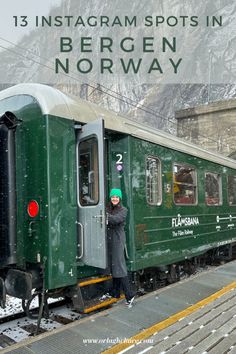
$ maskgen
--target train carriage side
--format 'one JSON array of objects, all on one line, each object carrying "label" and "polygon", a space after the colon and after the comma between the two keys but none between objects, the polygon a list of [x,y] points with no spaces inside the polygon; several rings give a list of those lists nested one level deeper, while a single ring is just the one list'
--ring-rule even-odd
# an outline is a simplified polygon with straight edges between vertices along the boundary
[{"label": "train carriage side", "polygon": [[[16,123],[10,139],[15,153],[9,160],[9,152],[2,149],[1,154],[7,160],[1,166],[1,181],[3,181],[3,170],[8,169],[13,164],[16,168],[10,172],[13,180],[12,191],[13,196],[11,205],[2,196],[10,191],[9,176],[4,176],[4,182],[1,187],[1,202],[6,203],[2,206],[1,217],[3,209],[14,210],[16,214],[1,220],[1,227],[9,228],[14,220],[15,233],[11,239],[1,232],[1,274],[0,293],[1,303],[4,304],[6,293],[19,298],[30,300],[33,288],[48,290],[61,290],[76,286],[78,279],[88,277],[107,272],[105,202],[105,181],[104,176],[105,148],[109,149],[110,133],[104,134],[104,122],[95,111],[82,102],[77,103],[54,89],[40,85],[19,85],[1,93],[0,109],[1,117],[1,140],[8,129],[8,118],[15,117]],[[13,244],[7,256],[3,245]],[[112,126],[111,113],[106,114]],[[128,201],[128,191],[124,190],[124,195]],[[3,190],[4,184],[7,190]],[[113,136],[118,134],[114,131]]]},{"label": "train carriage side", "polygon": [[[33,92],[34,87],[29,86],[29,94],[22,94],[22,90],[9,90],[10,94],[3,98],[0,103],[1,121],[1,145],[1,205],[1,230],[1,282],[0,286],[2,304],[4,303],[6,292],[10,295],[24,299],[30,299],[34,288],[45,289],[49,290],[66,288],[77,284],[78,278],[88,277],[100,273],[106,266],[106,247],[104,246],[106,225],[105,221],[104,202],[105,193],[103,164],[99,160],[104,158],[104,152],[102,148],[104,143],[104,128],[102,120],[87,125],[82,128],[80,124],[71,119],[44,113],[44,103],[51,94],[50,101],[52,107],[59,106],[60,116],[68,108],[60,95],[56,105],[54,101],[55,90],[36,85],[35,90],[40,89],[41,97]],[[77,187],[77,182],[82,187],[86,181],[94,196],[98,198],[95,202],[86,205],[76,196],[80,193]],[[13,129],[9,122],[13,116],[16,121],[14,127],[14,134],[9,134],[9,130]],[[96,114],[90,113],[90,120],[96,120]],[[11,141],[11,159],[8,147]],[[13,223],[16,228],[9,232]],[[83,107],[77,107],[78,111],[83,111]],[[10,176],[3,173],[10,170]],[[87,175],[83,180],[83,170]],[[13,181],[10,187],[9,180]],[[97,165],[100,170],[96,171]],[[67,112],[67,117],[71,114]],[[14,165],[14,169],[9,168]]]},{"label": "train carriage side", "polygon": [[[76,194],[73,189],[76,184],[71,183],[75,171],[74,134],[74,128],[71,121],[42,114],[41,108],[38,102],[30,95],[11,96],[1,101],[1,114],[5,116],[4,112],[11,111],[17,118],[18,122],[15,128],[15,138],[13,143],[15,151],[15,159],[8,162],[15,165],[15,205],[10,206],[6,204],[3,208],[11,207],[16,209],[15,221],[16,227],[15,243],[13,252],[15,257],[14,262],[10,262],[0,265],[3,267],[12,265],[7,274],[3,274],[6,278],[6,284],[8,293],[14,296],[25,298],[30,298],[32,287],[42,287],[42,277],[44,277],[44,288],[51,289],[70,285],[76,283],[77,276],[75,260],[76,254]],[[3,117],[1,127],[5,126]],[[6,151],[1,158],[8,155]]]},{"label": "train carriage side", "polygon": [[[210,249],[230,244],[236,241],[236,217],[235,190],[236,170],[229,166],[208,160],[207,155],[203,158],[189,154],[188,152],[178,151],[171,147],[156,144],[134,137],[130,137],[130,188],[132,192],[132,214],[134,231],[133,250],[134,259],[130,265],[132,270],[144,269],[150,267],[168,265],[203,254]],[[181,173],[189,173],[191,180],[179,182],[175,179],[180,178]]]}]

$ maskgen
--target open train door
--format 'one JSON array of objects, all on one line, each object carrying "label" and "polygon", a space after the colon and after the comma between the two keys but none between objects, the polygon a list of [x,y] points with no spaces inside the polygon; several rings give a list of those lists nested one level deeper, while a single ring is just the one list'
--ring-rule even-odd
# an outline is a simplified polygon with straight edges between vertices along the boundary
[{"label": "open train door", "polygon": [[105,202],[105,189],[104,154],[104,121],[101,119],[84,125],[78,133],[77,149],[78,183],[78,257],[84,264],[104,269],[107,267],[106,223]]}]

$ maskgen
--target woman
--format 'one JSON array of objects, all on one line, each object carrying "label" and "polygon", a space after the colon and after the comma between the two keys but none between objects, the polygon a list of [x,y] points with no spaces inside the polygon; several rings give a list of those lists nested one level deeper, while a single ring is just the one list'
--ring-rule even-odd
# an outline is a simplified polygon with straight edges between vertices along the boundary
[{"label": "woman", "polygon": [[108,224],[108,228],[107,232],[108,236],[108,240],[109,260],[111,265],[111,269],[113,280],[113,284],[111,294],[107,294],[101,299],[105,299],[107,297],[111,297],[119,298],[121,289],[122,287],[123,289],[128,307],[132,307],[134,299],[134,295],[131,289],[129,282],[124,254],[126,238],[124,228],[127,214],[127,210],[121,203],[122,197],[122,193],[120,189],[112,189],[110,193],[110,201],[107,207]]}]

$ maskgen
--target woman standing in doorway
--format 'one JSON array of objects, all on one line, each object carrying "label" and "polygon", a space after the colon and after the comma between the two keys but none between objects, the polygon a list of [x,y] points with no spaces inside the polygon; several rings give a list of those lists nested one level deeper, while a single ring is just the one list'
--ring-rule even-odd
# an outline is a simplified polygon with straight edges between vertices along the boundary
[{"label": "woman standing in doorway", "polygon": [[124,252],[126,239],[124,228],[127,214],[127,209],[121,204],[122,198],[122,193],[120,189],[112,189],[109,196],[110,198],[107,208],[108,224],[108,228],[107,232],[108,236],[109,252],[109,259],[111,266],[111,270],[113,279],[113,283],[112,290],[110,294],[106,294],[105,297],[112,297],[119,298],[120,296],[121,289],[123,289],[126,299],[126,303],[128,307],[132,307],[134,299],[134,293],[132,292],[127,273],[127,269],[126,265]]}]

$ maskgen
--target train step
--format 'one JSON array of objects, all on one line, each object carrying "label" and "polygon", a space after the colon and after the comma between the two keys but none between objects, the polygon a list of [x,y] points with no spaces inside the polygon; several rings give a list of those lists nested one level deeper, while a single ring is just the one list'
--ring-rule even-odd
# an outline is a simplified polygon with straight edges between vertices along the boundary
[{"label": "train step", "polygon": [[80,288],[83,287],[96,284],[97,283],[99,283],[111,280],[112,278],[112,276],[105,276],[103,277],[98,277],[90,278],[86,280],[84,280],[78,283],[78,285]]},{"label": "train step", "polygon": [[108,307],[113,304],[121,300],[122,299],[124,299],[124,295],[120,295],[122,296],[119,298],[112,298],[102,301],[98,299],[91,300],[87,302],[86,301],[86,306],[84,309],[83,313],[87,314],[88,313],[104,308]]},{"label": "train step", "polygon": [[101,277],[97,277],[86,279],[81,280],[77,285],[77,291],[75,295],[73,297],[73,304],[75,308],[78,312],[86,314],[104,308],[108,307],[124,298],[124,295],[117,299],[118,298],[112,298],[106,299],[101,301],[101,295],[97,298],[86,300],[83,298],[83,294],[82,290],[86,287],[92,286],[92,285],[109,281],[111,281],[112,277],[113,276],[105,276]]}]

